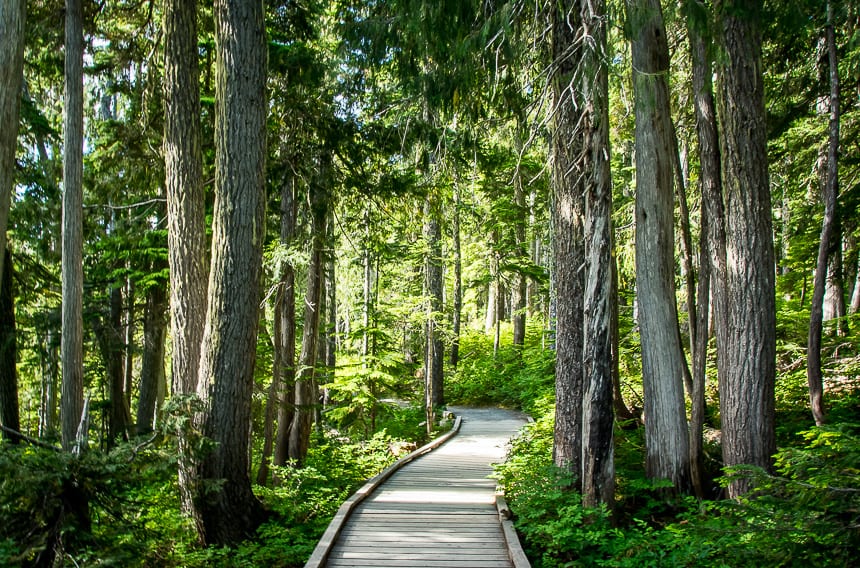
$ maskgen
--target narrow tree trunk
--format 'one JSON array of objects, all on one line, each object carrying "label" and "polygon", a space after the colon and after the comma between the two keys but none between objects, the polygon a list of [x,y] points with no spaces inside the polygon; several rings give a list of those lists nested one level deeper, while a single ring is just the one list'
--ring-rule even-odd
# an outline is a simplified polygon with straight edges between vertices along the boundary
[{"label": "narrow tree trunk", "polygon": [[[526,306],[527,284],[525,275],[521,272],[516,272],[513,279],[511,305],[512,314],[511,318],[513,326],[513,346],[524,346],[526,327]],[[521,176],[518,174],[514,182],[514,198],[517,214],[514,224],[514,236],[516,253],[518,257],[518,264],[524,263],[527,257],[526,244],[526,233],[527,211]]]},{"label": "narrow tree trunk", "polygon": [[444,347],[441,332],[438,328],[438,320],[442,317],[443,301],[443,284],[441,237],[438,203],[428,196],[424,208],[424,236],[426,249],[425,256],[425,289],[427,293],[425,367],[427,427],[431,431],[434,418],[434,409],[445,405],[443,378]]},{"label": "narrow tree trunk", "polygon": [[110,387],[109,400],[110,405],[108,437],[108,447],[112,447],[119,440],[128,441],[128,424],[130,420],[130,413],[127,406],[124,392],[125,378],[123,366],[124,358],[122,323],[122,288],[118,286],[112,286],[109,293],[109,311],[108,320],[103,326],[102,335],[103,349],[103,357],[105,361],[107,378]]},{"label": "narrow tree trunk", "polygon": [[83,409],[83,335],[82,302],[83,283],[82,260],[83,233],[82,218],[83,191],[82,186],[83,154],[83,33],[81,0],[66,0],[65,45],[64,155],[63,162],[62,267],[62,334],[61,339],[62,387],[61,414],[63,448],[70,452],[74,445]]},{"label": "narrow tree trunk", "polygon": [[459,180],[455,180],[453,191],[452,231],[452,249],[454,268],[453,280],[452,315],[452,338],[449,362],[452,368],[456,369],[459,361],[459,350],[463,296],[462,287],[462,260],[460,226],[460,213],[461,201]]},{"label": "narrow tree trunk", "polygon": [[327,198],[322,187],[311,188],[311,207],[313,220],[312,233],[312,252],[308,270],[304,312],[304,324],[298,374],[296,379],[295,400],[296,410],[290,434],[289,449],[289,458],[296,461],[296,466],[302,466],[308,450],[315,408],[318,403],[318,394],[314,388],[314,371],[315,367],[321,302],[327,210]]},{"label": "narrow tree trunk", "polygon": [[[726,0],[721,3],[720,35],[724,54],[721,58],[718,104],[725,203],[726,251],[726,291],[728,306],[725,322],[733,322],[728,326],[724,355],[720,362],[726,371],[719,384],[722,425],[723,462],[727,466],[749,464],[769,469],[775,448],[774,397],[775,371],[775,297],[771,199],[768,179],[763,76],[759,25],[762,9],[761,0]],[[749,482],[739,481],[729,486],[729,495],[734,498],[750,488]]]},{"label": "narrow tree trunk", "polygon": [[[273,465],[284,466],[289,456],[290,430],[294,419],[295,409],[295,337],[296,331],[295,308],[295,269],[289,261],[284,261],[280,270],[280,279],[276,300],[274,317],[277,322],[275,335],[276,349],[279,355],[279,364],[273,375],[273,383],[277,382],[277,427],[273,460]],[[284,247],[291,247],[295,230],[296,206],[294,191],[294,180],[292,176],[282,184],[281,195],[281,212],[280,245]]]},{"label": "narrow tree trunk", "polygon": [[372,258],[370,236],[370,213],[369,208],[364,211],[365,239],[363,261],[363,279],[362,324],[363,328],[362,335],[362,345],[361,354],[364,359],[365,368],[368,363],[367,358],[370,353],[370,336],[369,338],[372,304]]},{"label": "narrow tree trunk", "polygon": [[0,83],[3,87],[0,91],[0,275],[2,275],[5,259],[4,251],[7,243],[7,229],[12,192],[15,184],[16,169],[15,164],[20,105],[22,93],[26,9],[26,0],[4,0],[0,5]]},{"label": "narrow tree trunk", "polygon": [[[202,159],[200,141],[199,65],[197,47],[197,0],[165,0],[163,22],[164,38],[164,151],[168,225],[168,253],[170,269],[170,311],[172,319],[172,391],[175,396],[193,396],[197,391],[199,365],[206,312],[206,284],[208,269],[206,262],[205,197],[202,182]],[[186,438],[189,432],[180,430],[178,468],[182,511],[193,513],[193,449]]]},{"label": "narrow tree trunk", "polygon": [[669,56],[660,3],[656,0],[627,0],[628,18],[632,35],[633,80],[636,111],[636,270],[643,366],[646,438],[646,472],[652,479],[669,479],[678,491],[688,491],[690,484],[689,444],[683,391],[683,353],[679,334],[674,282],[674,237],[673,172],[675,160],[668,87]]},{"label": "narrow tree trunk", "polygon": [[39,438],[51,438],[56,435],[58,423],[58,410],[59,370],[60,366],[59,357],[59,343],[55,329],[48,329],[45,335],[44,350],[45,362],[43,366],[43,374],[42,378],[43,388],[42,405],[40,409]]},{"label": "narrow tree trunk", "polygon": [[146,289],[146,302],[144,310],[143,339],[143,351],[141,363],[138,403],[136,417],[137,433],[141,435],[151,432],[154,428],[160,390],[165,382],[165,345],[167,333],[167,317],[168,303],[166,283],[159,281]]},{"label": "narrow tree trunk", "polygon": [[[2,253],[5,257],[4,268],[0,280],[0,425],[15,431],[20,431],[17,370],[17,357],[13,278],[13,268],[11,260],[11,255],[7,247]],[[3,430],[3,437],[14,443],[18,441],[18,437],[12,434],[7,430]]]},{"label": "narrow tree trunk", "polygon": [[824,205],[824,213],[814,281],[809,328],[807,356],[807,373],[811,411],[817,426],[825,422],[825,413],[823,399],[823,382],[821,364],[822,311],[827,281],[830,254],[838,222],[836,209],[838,193],[838,163],[840,116],[838,63],[833,22],[833,11],[832,0],[827,1],[827,25],[825,30],[830,72],[830,118],[826,178],[823,195]]},{"label": "narrow tree trunk", "polygon": [[693,352],[693,388],[691,400],[690,443],[691,466],[693,487],[698,496],[703,496],[704,471],[703,456],[703,432],[705,413],[705,389],[707,346],[709,337],[710,291],[714,289],[714,316],[718,340],[718,349],[722,349],[725,332],[725,297],[724,290],[725,268],[725,238],[719,146],[712,80],[712,62],[704,39],[707,22],[705,18],[694,18],[692,14],[707,14],[705,7],[700,4],[688,12],[687,27],[690,44],[697,132],[700,161],[700,182],[702,198],[699,250],[700,251],[696,334]]},{"label": "narrow tree trunk", "polygon": [[207,408],[203,433],[214,443],[212,449],[200,462],[200,481],[194,503],[197,512],[199,536],[204,543],[223,545],[236,543],[252,534],[262,520],[262,507],[252,492],[249,474],[249,448],[261,270],[265,215],[266,101],[266,46],[263,1],[216,0],[214,10],[217,59],[216,87],[216,155],[215,204],[212,229],[212,261],[198,391]]},{"label": "narrow tree trunk", "polygon": [[[136,313],[135,306],[135,287],[133,282],[130,278],[126,278],[124,298],[125,298],[124,320],[123,324],[124,330],[124,373],[126,405],[129,410],[132,406],[132,397],[134,374],[135,328],[135,317]],[[131,270],[130,261],[126,266],[126,270]]]},{"label": "narrow tree trunk", "polygon": [[[672,134],[676,197],[679,209],[679,224],[681,232],[682,256],[682,264],[684,275],[688,321],[688,345],[690,349],[690,356],[692,359],[695,348],[697,330],[696,293],[696,277],[693,259],[694,255],[690,222],[690,214],[687,202],[687,185],[682,166],[680,148],[674,123],[672,126]],[[682,348],[683,380],[687,394],[692,398],[694,389],[692,375]],[[679,338],[679,342],[683,347],[683,338]],[[678,330],[680,335],[680,324]]]},{"label": "narrow tree trunk", "polygon": [[583,321],[584,274],[580,268],[585,260],[583,216],[585,208],[583,190],[574,168],[583,151],[583,141],[577,130],[579,114],[573,94],[576,83],[577,61],[570,55],[580,39],[575,36],[581,31],[568,24],[568,18],[577,11],[576,2],[569,1],[556,6],[552,14],[552,55],[557,74],[551,79],[555,117],[551,135],[552,187],[553,194],[551,216],[553,235],[556,328],[555,343],[557,353],[555,379],[556,405],[553,445],[553,462],[572,476],[571,489],[581,488],[584,381],[583,364],[584,335]]}]

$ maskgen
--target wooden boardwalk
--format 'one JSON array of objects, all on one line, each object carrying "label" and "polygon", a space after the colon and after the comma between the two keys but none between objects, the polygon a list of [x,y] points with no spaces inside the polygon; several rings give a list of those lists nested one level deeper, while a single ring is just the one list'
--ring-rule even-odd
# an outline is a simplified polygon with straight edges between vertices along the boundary
[{"label": "wooden boardwalk", "polygon": [[[496,482],[488,477],[492,472],[491,464],[504,460],[507,441],[525,422],[521,414],[497,409],[463,409],[453,409],[462,419],[460,432],[437,449],[405,465],[374,489],[353,509],[332,539],[333,545],[321,552],[322,543],[307,566],[442,567],[489,568],[514,566],[496,506]],[[507,538],[512,538],[512,527],[507,527]]]}]

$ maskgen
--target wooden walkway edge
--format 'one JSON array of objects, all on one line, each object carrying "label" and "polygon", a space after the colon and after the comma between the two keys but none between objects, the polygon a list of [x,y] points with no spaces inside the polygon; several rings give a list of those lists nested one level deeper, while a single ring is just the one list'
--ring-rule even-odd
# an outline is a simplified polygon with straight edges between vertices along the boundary
[{"label": "wooden walkway edge", "polygon": [[[320,568],[324,566],[388,566],[503,567],[524,568],[530,567],[515,531],[503,496],[495,494],[495,482],[487,477],[492,472],[491,463],[504,460],[504,444],[525,420],[509,411],[490,409],[462,409],[450,431],[400,460],[373,478],[342,504],[304,568]],[[459,434],[458,439],[425,459],[416,461]],[[464,434],[461,429],[464,422],[468,425]]]}]

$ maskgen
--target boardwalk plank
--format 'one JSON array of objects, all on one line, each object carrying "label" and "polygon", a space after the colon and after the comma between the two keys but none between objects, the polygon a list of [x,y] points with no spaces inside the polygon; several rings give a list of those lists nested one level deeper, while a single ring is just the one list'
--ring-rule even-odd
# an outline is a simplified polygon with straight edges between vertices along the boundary
[{"label": "boardwalk plank", "polygon": [[507,440],[525,422],[511,412],[509,420],[489,420],[486,410],[464,410],[461,432],[439,448],[412,461],[393,473],[358,505],[347,519],[328,554],[326,567],[354,566],[397,567],[496,568],[513,566],[495,505],[495,481],[490,478],[493,464],[504,460]]}]

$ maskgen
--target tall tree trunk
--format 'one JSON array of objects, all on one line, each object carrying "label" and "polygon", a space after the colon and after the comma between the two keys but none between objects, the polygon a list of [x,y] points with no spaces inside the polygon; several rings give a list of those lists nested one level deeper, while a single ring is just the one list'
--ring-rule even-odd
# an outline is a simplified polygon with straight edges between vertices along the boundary
[{"label": "tall tree trunk", "polygon": [[[206,544],[232,544],[250,536],[262,520],[262,507],[252,492],[249,474],[249,448],[262,257],[262,242],[265,233],[266,81],[266,47],[264,13],[262,0],[216,0],[214,11],[217,59],[216,82],[216,158],[215,203],[212,232],[212,262],[209,283],[207,312],[197,395],[207,403],[204,433],[214,443],[212,451],[200,461],[200,482],[194,503],[200,521],[197,526],[200,538]],[[211,483],[217,480],[222,482],[214,491]]]},{"label": "tall tree trunk", "polygon": [[109,293],[109,312],[105,321],[100,326],[100,340],[109,388],[109,408],[108,447],[112,447],[120,438],[125,442],[128,438],[128,425],[130,418],[124,393],[125,379],[123,365],[124,356],[122,326],[122,288],[112,284]]},{"label": "tall tree trunk", "polygon": [[[167,333],[167,316],[168,304],[166,282],[159,281],[150,286],[146,291],[146,302],[144,310],[143,339],[143,351],[141,364],[138,402],[136,416],[136,429],[138,434],[146,434],[153,431],[158,406],[159,392],[165,382],[165,344]],[[156,265],[155,270],[163,269],[164,260]]]},{"label": "tall tree trunk", "polygon": [[[718,101],[723,179],[725,197],[727,322],[734,322],[728,327],[724,356],[720,362],[726,372],[719,385],[722,423],[723,461],[726,466],[746,464],[769,468],[775,448],[774,399],[775,367],[775,298],[771,200],[768,178],[763,76],[759,24],[762,8],[761,0],[725,0],[720,3],[720,34],[723,52],[719,73],[719,94]],[[749,489],[749,482],[739,481],[729,486],[729,496],[735,497]]]},{"label": "tall tree trunk", "polygon": [[[322,187],[311,187],[312,238],[312,252],[308,270],[304,312],[304,324],[298,374],[296,378],[295,399],[296,410],[290,434],[289,456],[298,466],[302,466],[308,450],[315,407],[318,403],[318,394],[314,388],[314,377],[321,303],[327,211],[328,207],[326,189]],[[321,183],[326,184],[329,180],[323,179]]]},{"label": "tall tree trunk", "polygon": [[83,159],[83,32],[81,0],[66,0],[65,43],[65,77],[62,242],[62,332],[61,339],[62,387],[61,414],[63,448],[70,451],[74,445],[83,410],[83,336],[82,303],[83,280],[82,261],[83,234],[82,211],[83,196],[82,181]]},{"label": "tall tree trunk", "polygon": [[582,412],[585,386],[583,368],[584,331],[583,320],[584,275],[580,268],[585,262],[584,229],[584,195],[574,167],[584,150],[582,137],[578,136],[577,125],[579,114],[574,97],[576,82],[577,62],[572,54],[577,47],[579,29],[568,24],[568,17],[577,12],[576,3],[570,0],[555,7],[552,13],[552,56],[556,71],[552,83],[555,118],[551,134],[552,184],[553,197],[551,214],[554,259],[556,331],[556,367],[555,378],[556,408],[553,444],[553,460],[555,464],[573,476],[571,489],[581,488],[582,454]]},{"label": "tall tree trunk", "polygon": [[[527,284],[525,274],[520,271],[513,274],[511,305],[511,318],[513,326],[513,346],[524,346],[526,327],[526,304]],[[521,176],[518,172],[514,181],[514,198],[517,214],[514,223],[514,238],[518,264],[523,264],[527,258],[526,243],[526,225],[528,216]]]},{"label": "tall tree trunk", "polygon": [[582,154],[578,158],[574,175],[583,180],[585,199],[585,217],[584,224],[586,269],[583,307],[585,343],[583,352],[584,394],[582,412],[582,503],[586,508],[604,504],[611,508],[614,502],[615,478],[613,435],[613,380],[612,327],[613,305],[616,301],[613,283],[612,230],[612,190],[610,169],[608,67],[606,48],[607,36],[607,16],[605,0],[580,0],[578,10],[572,14],[571,24],[584,39],[589,33],[594,43],[582,41],[576,55],[581,76],[573,95],[581,113]]},{"label": "tall tree trunk", "polygon": [[[290,430],[295,416],[295,339],[296,331],[295,308],[295,273],[293,265],[287,260],[280,266],[280,279],[276,300],[274,316],[277,322],[275,337],[276,345],[275,349],[279,356],[279,364],[274,373],[273,382],[277,382],[277,427],[273,460],[273,465],[284,466],[289,456]],[[281,212],[280,243],[281,247],[291,247],[295,230],[296,208],[294,189],[295,180],[291,175],[283,184],[281,190]]]},{"label": "tall tree trunk", "polygon": [[661,7],[658,0],[627,0],[628,19],[632,37],[633,80],[636,112],[636,271],[642,350],[646,437],[646,472],[650,478],[670,480],[678,491],[687,491],[690,486],[689,445],[683,390],[683,353],[679,334],[674,282],[674,210],[673,195],[674,143],[668,89],[669,57]]},{"label": "tall tree trunk", "polygon": [[712,79],[712,60],[704,38],[711,36],[707,32],[707,9],[697,0],[690,0],[691,4],[687,15],[687,27],[690,45],[697,133],[700,161],[700,183],[702,198],[699,250],[700,251],[696,334],[693,352],[693,388],[691,400],[690,439],[691,470],[694,491],[700,497],[704,494],[703,433],[705,414],[705,381],[710,308],[710,291],[714,290],[714,315],[718,350],[723,348],[725,333],[725,234],[719,147]]},{"label": "tall tree trunk", "polygon": [[12,192],[15,184],[15,156],[17,144],[20,105],[22,93],[26,5],[25,0],[4,0],[0,6],[0,85],[4,85],[0,92],[0,277],[1,279],[5,261],[4,251],[7,243],[7,229]]},{"label": "tall tree trunk", "polygon": [[362,345],[361,354],[364,359],[364,364],[366,368],[368,364],[367,358],[370,354],[370,328],[372,304],[372,263],[370,213],[369,206],[364,213],[365,237],[363,261],[363,286],[362,309]]},{"label": "tall tree trunk", "polygon": [[440,216],[439,204],[429,195],[424,206],[425,271],[424,275],[427,300],[425,347],[425,403],[428,432],[432,430],[434,419],[434,409],[445,405],[443,378],[444,347],[441,332],[438,328],[438,321],[442,317],[443,303],[443,283]]},{"label": "tall tree trunk", "polygon": [[[205,197],[202,181],[202,168],[198,57],[197,46],[197,0],[165,0],[163,22],[164,38],[164,151],[168,225],[168,253],[170,269],[170,309],[172,321],[172,391],[174,396],[196,395],[206,312],[206,284],[208,269],[206,262]],[[180,431],[178,468],[180,493],[183,511],[193,513],[193,450],[185,437],[191,433]]]},{"label": "tall tree trunk", "polygon": [[838,168],[839,135],[840,123],[838,63],[833,18],[832,0],[827,1],[827,23],[825,31],[830,73],[830,108],[829,131],[826,178],[823,191],[824,213],[813,288],[808,338],[807,361],[807,375],[811,409],[816,425],[822,425],[826,419],[823,400],[823,382],[821,366],[822,312],[827,281],[829,260],[837,226]]},{"label": "tall tree trunk", "polygon": [[[5,257],[3,273],[0,277],[0,425],[15,431],[20,431],[17,370],[16,368],[17,360],[16,333],[14,303],[13,270],[10,252],[7,247],[3,252]],[[17,442],[19,438],[5,429],[2,436],[12,442]]]},{"label": "tall tree trunk", "polygon": [[42,373],[42,391],[38,433],[40,438],[51,438],[56,435],[58,420],[58,410],[59,370],[60,366],[59,357],[59,342],[55,330],[52,326],[45,332],[44,347],[44,359]]},{"label": "tall tree trunk", "polygon": [[[125,349],[123,367],[124,373],[126,405],[129,409],[132,407],[132,396],[134,376],[135,327],[135,287],[133,281],[127,277],[124,288],[125,292],[124,294],[125,302],[123,328],[124,326],[124,341]],[[127,262],[125,269],[131,271],[131,262]]]},{"label": "tall tree trunk", "polygon": [[460,215],[461,199],[459,178],[454,181],[453,194],[452,229],[452,250],[454,266],[452,304],[452,339],[449,358],[449,362],[452,368],[456,369],[459,361],[459,349],[463,298],[462,283],[462,259],[460,225]]}]

